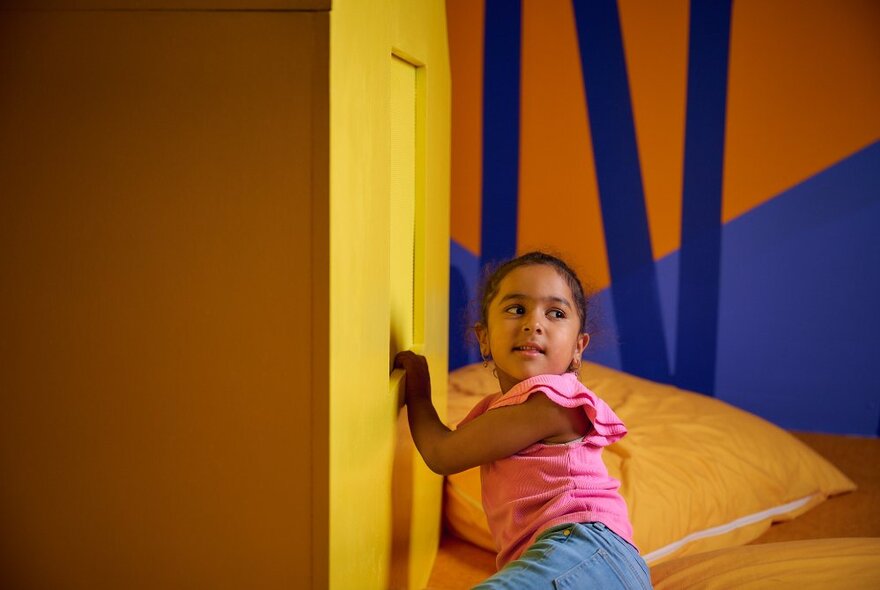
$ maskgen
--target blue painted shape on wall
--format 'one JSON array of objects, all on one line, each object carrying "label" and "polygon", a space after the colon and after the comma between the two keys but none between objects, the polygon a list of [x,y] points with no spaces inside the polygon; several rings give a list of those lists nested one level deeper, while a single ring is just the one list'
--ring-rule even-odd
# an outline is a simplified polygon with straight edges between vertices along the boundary
[{"label": "blue painted shape on wall", "polygon": [[712,395],[714,389],[718,312],[721,235],[721,212],[728,60],[731,13],[731,0],[691,0],[687,100],[682,206],[682,220],[674,381],[679,387]]},{"label": "blue painted shape on wall", "polygon": [[611,277],[611,293],[619,340],[621,364],[627,372],[658,381],[668,381],[670,377],[660,315],[660,306],[644,198],[620,23],[616,0],[574,0],[574,9],[592,139],[596,173]]},{"label": "blue painted shape on wall", "polygon": [[471,327],[476,318],[469,313],[473,303],[475,303],[480,276],[480,266],[478,257],[453,240],[450,240],[450,253],[449,344],[449,369],[452,370],[480,360],[479,350],[475,338],[471,337]]},{"label": "blue painted shape on wall", "polygon": [[655,266],[660,300],[661,312],[669,366],[676,367],[676,348],[679,278],[679,270],[680,258],[679,251],[675,251],[656,261]]},{"label": "blue painted shape on wall", "polygon": [[[590,302],[591,309],[590,314],[595,316],[591,323],[591,340],[584,359],[612,368],[622,370],[619,348],[619,341],[610,289],[606,288],[592,296]],[[657,261],[655,265],[661,308],[669,366],[674,366],[675,362],[674,354],[675,348],[679,252],[675,251]]]},{"label": "blue painted shape on wall", "polygon": [[483,104],[483,157],[481,239],[481,264],[508,259],[516,255],[517,235],[519,151],[520,97],[521,2],[512,0],[486,0],[485,10]]},{"label": "blue painted shape on wall", "polygon": [[838,163],[726,225],[723,230],[721,286],[716,396],[790,429],[870,435],[876,434],[880,411],[880,314],[877,309],[880,298],[880,141]]}]

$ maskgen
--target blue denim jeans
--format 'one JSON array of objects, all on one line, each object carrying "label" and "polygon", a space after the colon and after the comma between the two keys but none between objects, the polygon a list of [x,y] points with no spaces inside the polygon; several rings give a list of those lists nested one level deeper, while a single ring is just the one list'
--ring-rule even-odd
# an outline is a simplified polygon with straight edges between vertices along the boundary
[{"label": "blue denim jeans", "polygon": [[509,563],[497,573],[473,588],[479,590],[602,589],[627,589],[650,590],[651,582],[647,566],[634,547],[622,539],[602,523],[594,522],[579,524],[565,524],[548,529],[516,560]]}]

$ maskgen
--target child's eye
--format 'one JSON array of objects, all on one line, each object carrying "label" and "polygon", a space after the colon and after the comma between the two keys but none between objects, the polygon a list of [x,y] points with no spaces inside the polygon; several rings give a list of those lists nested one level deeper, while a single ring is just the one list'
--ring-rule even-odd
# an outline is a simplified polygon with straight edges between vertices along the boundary
[{"label": "child's eye", "polygon": [[563,319],[567,316],[565,314],[562,310],[554,309],[549,311],[547,315],[552,318],[555,319]]},{"label": "child's eye", "polygon": [[512,305],[504,309],[505,312],[514,314],[521,315],[525,313],[525,308],[521,305]]}]

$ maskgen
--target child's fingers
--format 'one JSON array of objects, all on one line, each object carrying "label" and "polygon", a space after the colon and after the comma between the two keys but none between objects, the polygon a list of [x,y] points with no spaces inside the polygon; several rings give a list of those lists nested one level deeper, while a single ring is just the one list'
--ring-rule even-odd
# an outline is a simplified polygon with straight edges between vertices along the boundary
[{"label": "child's fingers", "polygon": [[405,365],[412,361],[408,358],[412,353],[409,351],[402,351],[397,353],[394,360],[394,367],[397,368],[405,369]]},{"label": "child's fingers", "polygon": [[427,369],[427,362],[425,358],[408,350],[406,350],[398,353],[395,357],[394,365],[396,368],[411,369]]},{"label": "child's fingers", "polygon": [[402,351],[395,356],[395,368],[403,369],[406,373],[406,380],[405,391],[407,396],[430,396],[430,377],[426,358],[411,351]]}]

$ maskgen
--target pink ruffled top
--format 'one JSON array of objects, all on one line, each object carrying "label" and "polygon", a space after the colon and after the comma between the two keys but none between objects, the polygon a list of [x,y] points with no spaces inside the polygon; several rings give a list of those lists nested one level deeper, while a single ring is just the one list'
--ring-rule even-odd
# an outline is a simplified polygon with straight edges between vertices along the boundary
[{"label": "pink ruffled top", "polygon": [[498,553],[496,562],[499,569],[522,554],[544,530],[559,524],[581,522],[601,522],[632,545],[632,529],[624,500],[618,492],[621,483],[609,476],[601,457],[602,448],[623,437],[628,430],[608,405],[582,384],[573,373],[562,375],[539,375],[520,382],[504,395],[497,393],[483,399],[472,409],[459,426],[491,410],[524,402],[533,394],[540,392],[562,407],[581,407],[593,426],[583,438],[562,444],[535,443],[513,455],[481,466],[482,500]]}]

